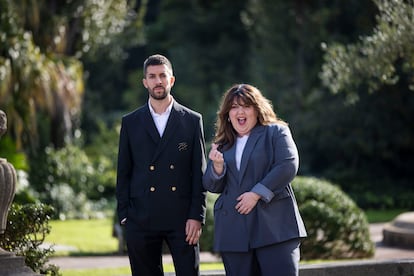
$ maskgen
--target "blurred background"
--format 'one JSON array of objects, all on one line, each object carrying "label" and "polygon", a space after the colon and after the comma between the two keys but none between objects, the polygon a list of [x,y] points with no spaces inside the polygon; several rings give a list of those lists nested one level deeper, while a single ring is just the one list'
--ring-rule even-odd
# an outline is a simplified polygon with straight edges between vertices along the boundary
[{"label": "blurred background", "polygon": [[8,116],[8,132],[0,139],[0,155],[13,164],[18,173],[18,188],[14,201],[21,204],[39,202],[52,205],[55,210],[53,219],[95,218],[113,216],[115,208],[115,186],[118,139],[121,116],[147,102],[147,92],[142,85],[142,64],[147,56],[156,53],[164,54],[172,61],[176,82],[172,93],[177,100],[203,114],[206,141],[209,146],[214,133],[214,121],[221,96],[233,83],[250,83],[259,88],[273,103],[276,114],[289,123],[300,154],[300,175],[325,179],[337,185],[363,209],[412,209],[414,205],[414,126],[414,9],[413,1],[383,0],[368,1],[352,0],[307,1],[261,0],[144,0],[140,1],[114,0],[0,0],[0,107]]}]

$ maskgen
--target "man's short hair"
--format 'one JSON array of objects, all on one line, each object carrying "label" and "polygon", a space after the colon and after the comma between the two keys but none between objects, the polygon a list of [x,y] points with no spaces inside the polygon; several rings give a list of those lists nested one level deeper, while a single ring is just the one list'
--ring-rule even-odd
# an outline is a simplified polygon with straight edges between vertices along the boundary
[{"label": "man's short hair", "polygon": [[157,65],[166,65],[169,70],[170,70],[171,74],[173,74],[173,71],[171,62],[164,56],[159,54],[155,54],[150,56],[144,61],[144,62],[143,68],[144,76],[146,76],[148,66]]}]

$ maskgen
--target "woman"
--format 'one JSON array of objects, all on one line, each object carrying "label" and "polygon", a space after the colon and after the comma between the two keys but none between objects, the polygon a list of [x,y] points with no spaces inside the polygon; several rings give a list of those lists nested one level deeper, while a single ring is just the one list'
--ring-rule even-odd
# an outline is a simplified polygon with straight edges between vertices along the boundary
[{"label": "woman", "polygon": [[299,213],[293,190],[290,183],[296,175],[298,168],[298,152],[287,124],[276,116],[270,103],[255,86],[247,84],[233,85],[224,95],[217,116],[215,137],[209,156],[209,163],[203,178],[203,185],[211,193],[221,193],[214,205],[215,227],[214,249],[221,253],[227,276],[253,276],[298,275],[300,254],[300,239],[307,236],[303,221]]}]

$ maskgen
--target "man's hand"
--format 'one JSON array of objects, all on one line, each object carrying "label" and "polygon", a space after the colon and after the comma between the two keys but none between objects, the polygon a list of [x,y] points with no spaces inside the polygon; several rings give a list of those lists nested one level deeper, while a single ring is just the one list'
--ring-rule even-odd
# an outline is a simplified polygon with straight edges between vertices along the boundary
[{"label": "man's hand", "polygon": [[186,243],[187,241],[190,245],[194,245],[197,244],[202,232],[201,226],[201,222],[197,220],[192,219],[188,219],[186,223],[186,229],[185,227],[186,235]]}]

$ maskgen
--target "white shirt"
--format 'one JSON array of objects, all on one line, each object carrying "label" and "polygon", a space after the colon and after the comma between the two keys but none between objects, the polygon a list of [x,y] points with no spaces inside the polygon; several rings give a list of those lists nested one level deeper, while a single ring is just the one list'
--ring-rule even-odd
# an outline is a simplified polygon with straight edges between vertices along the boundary
[{"label": "white shirt", "polygon": [[248,139],[249,135],[245,135],[241,137],[237,137],[236,144],[236,157],[235,155],[236,161],[236,165],[238,170],[240,170],[240,166],[241,162],[242,154],[244,150],[246,143]]},{"label": "white shirt", "polygon": [[152,107],[150,103],[150,101],[148,101],[149,109],[160,136],[161,138],[163,134],[169,117],[172,109],[173,103],[174,100],[172,100],[170,104],[167,108],[166,111],[161,114],[156,113],[154,109]]}]

